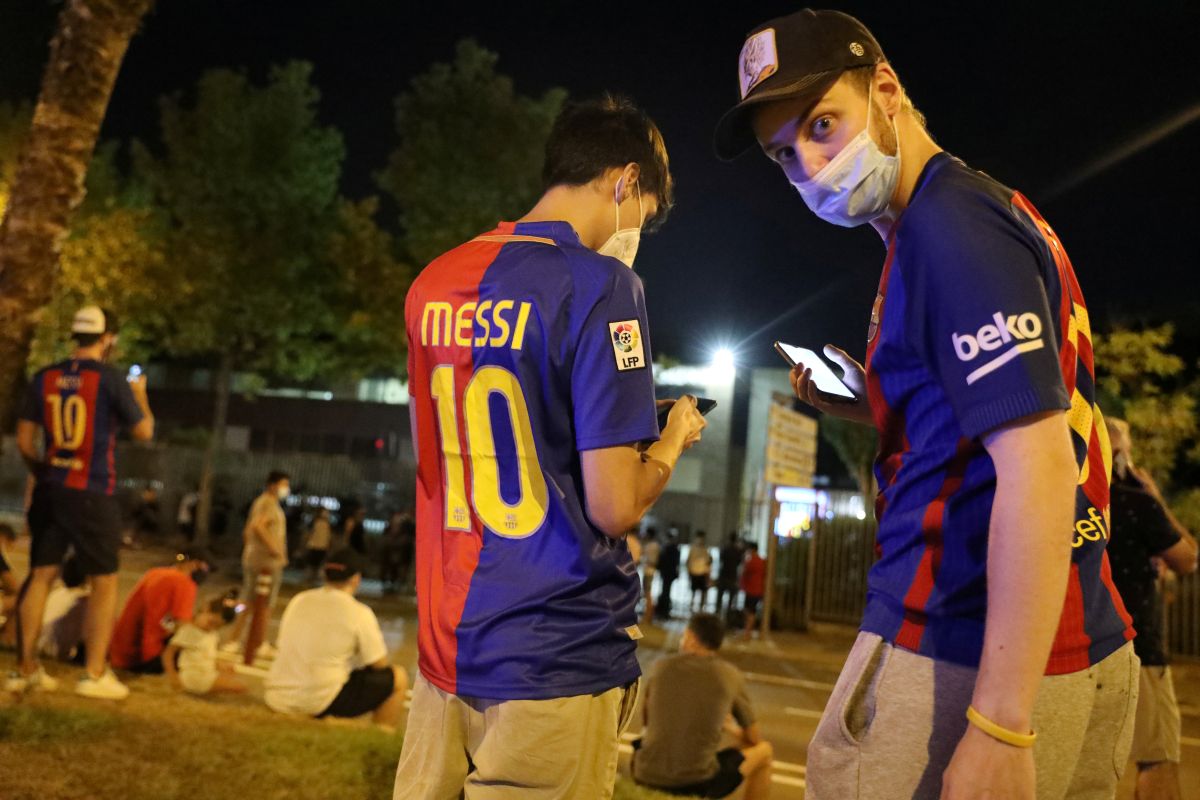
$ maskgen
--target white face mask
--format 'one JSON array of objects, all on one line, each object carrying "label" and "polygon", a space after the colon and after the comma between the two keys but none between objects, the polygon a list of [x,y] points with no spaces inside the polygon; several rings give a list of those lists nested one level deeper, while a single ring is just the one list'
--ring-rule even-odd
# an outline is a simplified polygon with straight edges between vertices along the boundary
[{"label": "white face mask", "polygon": [[276,492],[277,496],[280,501],[285,500],[290,494],[290,488],[286,486],[280,486]]},{"label": "white face mask", "polygon": [[620,210],[620,199],[623,188],[623,181],[619,181],[616,188],[615,201],[616,230],[602,246],[598,249],[598,253],[616,258],[624,263],[627,267],[632,268],[640,244],[641,224],[643,210],[640,192],[640,185],[634,184],[637,194],[639,213],[639,223],[637,227],[621,229],[619,216]]},{"label": "white face mask", "polygon": [[898,180],[900,163],[897,129],[893,120],[893,128],[897,137],[897,153],[892,156],[885,155],[871,136],[872,94],[869,90],[867,126],[810,180],[792,183],[810,210],[824,221],[844,227],[853,227],[869,222],[882,214],[890,203]]}]

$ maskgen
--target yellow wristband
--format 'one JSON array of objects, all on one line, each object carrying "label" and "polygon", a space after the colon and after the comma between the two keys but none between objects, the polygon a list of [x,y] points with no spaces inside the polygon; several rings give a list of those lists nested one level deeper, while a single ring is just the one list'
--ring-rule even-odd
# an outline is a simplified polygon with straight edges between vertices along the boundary
[{"label": "yellow wristband", "polygon": [[1003,727],[984,716],[973,707],[969,706],[966,713],[968,721],[990,736],[1002,742],[1016,747],[1027,748],[1032,747],[1036,738],[1036,733],[1021,734]]}]

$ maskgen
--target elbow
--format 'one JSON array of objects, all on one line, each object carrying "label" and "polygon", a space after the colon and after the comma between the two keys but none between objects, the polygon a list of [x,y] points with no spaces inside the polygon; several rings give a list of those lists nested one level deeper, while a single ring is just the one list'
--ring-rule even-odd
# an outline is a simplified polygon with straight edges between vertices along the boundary
[{"label": "elbow", "polygon": [[136,441],[143,442],[152,440],[155,432],[155,424],[153,420],[143,420],[134,427],[131,432],[132,438]]},{"label": "elbow", "polygon": [[593,526],[610,538],[619,539],[638,523],[640,516],[630,512],[624,513],[610,505],[607,504],[599,508],[589,508],[588,516]]}]

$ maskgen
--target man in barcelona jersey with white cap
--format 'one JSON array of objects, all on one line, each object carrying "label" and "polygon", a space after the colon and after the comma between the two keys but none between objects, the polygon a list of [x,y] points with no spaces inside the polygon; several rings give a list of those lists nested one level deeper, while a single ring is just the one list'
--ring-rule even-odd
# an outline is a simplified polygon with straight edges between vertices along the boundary
[{"label": "man in barcelona jersey with white cap", "polygon": [[[58,683],[37,664],[36,649],[47,596],[69,547],[92,585],[85,619],[86,672],[76,685],[78,695],[107,699],[124,699],[129,691],[106,666],[116,609],[121,516],[116,497],[115,441],[119,429],[126,428],[135,440],[151,440],[155,424],[147,401],[145,376],[131,375],[128,379],[108,363],[117,340],[118,328],[114,313],[88,305],[75,314],[71,330],[75,345],[71,358],[38,371],[31,380],[21,410],[17,433],[17,446],[36,483],[27,517],[31,534],[30,573],[21,590],[19,602],[18,665],[6,682],[7,691],[54,690]],[[42,447],[37,443],[39,426],[42,430]]]},{"label": "man in barcelona jersey with white cap", "polygon": [[1061,240],[1026,198],[943,151],[934,141],[877,41],[859,21],[841,12],[805,10],[758,25],[745,39],[737,66],[740,100],[720,121],[715,137],[718,155],[729,160],[757,143],[818,217],[838,226],[872,225],[888,248],[867,335],[865,367],[836,347],[825,354],[840,365],[854,401],[835,402],[818,390],[806,364],[792,370],[796,394],[825,413],[876,427],[880,440],[876,464],[879,561],[872,567],[861,630],[807,752],[808,800],[1019,798],[1091,800],[1112,797],[1129,752],[1138,676],[1131,621],[1113,584],[1105,549],[1108,538],[1110,447],[1096,398],[1088,309]]}]

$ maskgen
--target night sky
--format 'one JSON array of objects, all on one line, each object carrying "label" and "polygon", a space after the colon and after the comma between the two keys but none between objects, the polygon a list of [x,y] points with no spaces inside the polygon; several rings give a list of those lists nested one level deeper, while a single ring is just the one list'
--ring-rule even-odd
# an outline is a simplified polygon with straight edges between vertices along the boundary
[{"label": "night sky", "polygon": [[[560,85],[579,98],[609,89],[629,94],[657,120],[666,139],[677,184],[677,206],[665,229],[644,240],[637,267],[644,278],[656,351],[699,361],[719,343],[737,344],[741,363],[776,365],[770,342],[778,337],[810,346],[832,341],[860,354],[883,255],[882,243],[871,229],[837,229],[813,218],[778,170],[755,152],[729,165],[715,160],[710,143],[715,120],[736,98],[736,58],[745,33],[757,23],[801,7],[787,2],[731,3],[705,14],[696,3],[420,3],[395,0],[161,0],[129,48],[102,137],[155,139],[158,95],[191,87],[206,67],[243,67],[260,80],[269,64],[296,58],[313,61],[325,120],[343,130],[348,150],[343,190],[355,197],[378,192],[371,177],[395,145],[392,98],[431,62],[452,60],[454,42],[469,35],[500,55],[499,68],[527,95]],[[1088,165],[1200,103],[1194,65],[1200,16],[1196,2],[1110,3],[837,3],[871,27],[942,147],[1032,198],[1066,243],[1098,328],[1121,322],[1176,320],[1189,353],[1200,349],[1200,308],[1194,235],[1200,213],[1199,120],[1066,191],[1054,191]],[[34,98],[59,4],[39,0],[4,0],[0,22],[0,99]]]}]

